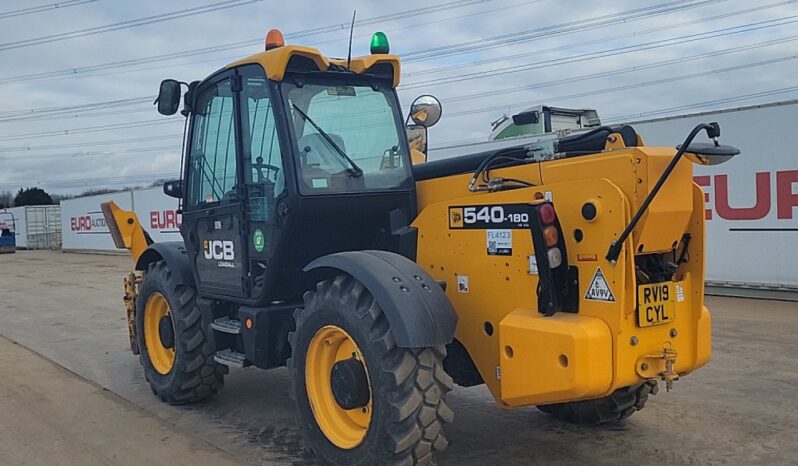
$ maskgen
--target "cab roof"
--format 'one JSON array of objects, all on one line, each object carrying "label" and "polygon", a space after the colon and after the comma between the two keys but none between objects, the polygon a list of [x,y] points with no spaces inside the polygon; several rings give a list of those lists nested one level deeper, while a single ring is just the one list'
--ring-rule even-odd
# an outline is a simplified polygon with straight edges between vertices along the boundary
[{"label": "cab roof", "polygon": [[[291,45],[285,45],[252,55],[229,64],[225,68],[230,68],[247,64],[258,64],[262,66],[268,78],[275,81],[280,81],[284,78],[286,71],[324,71],[347,66],[347,59],[329,58],[321,54],[319,50],[310,47]],[[400,80],[400,61],[398,56],[391,54],[374,54],[364,56],[352,57],[349,70],[357,74],[373,75],[392,79],[392,87],[397,87]]]}]

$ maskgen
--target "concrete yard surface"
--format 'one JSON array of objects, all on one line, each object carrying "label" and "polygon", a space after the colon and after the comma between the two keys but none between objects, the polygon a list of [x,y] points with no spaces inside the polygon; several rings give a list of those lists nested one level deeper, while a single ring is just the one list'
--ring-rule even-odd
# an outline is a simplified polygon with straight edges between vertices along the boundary
[{"label": "concrete yard surface", "polygon": [[[155,399],[144,379],[138,358],[130,353],[122,300],[122,276],[132,267],[127,256],[72,254],[50,251],[23,251],[0,257],[0,334],[8,339],[0,339],[0,464],[218,464],[316,464],[304,450],[288,394],[288,375],[285,369],[266,371],[252,368],[232,370],[217,398],[197,405],[172,408]],[[455,422],[446,428],[451,447],[438,457],[438,465],[605,464],[798,464],[798,359],[795,355],[798,331],[798,303],[734,298],[707,297],[713,318],[713,358],[706,367],[676,382],[670,394],[662,388],[645,409],[621,424],[601,427],[577,427],[555,420],[532,407],[505,412],[498,408],[484,387],[456,388],[447,399],[455,412]]]},{"label": "concrete yard surface", "polygon": [[120,465],[163,464],[188,466],[197,464],[232,465],[240,464],[234,458],[211,445],[130,403],[116,395],[70,372],[4,337],[0,337],[0,445],[0,465]]}]

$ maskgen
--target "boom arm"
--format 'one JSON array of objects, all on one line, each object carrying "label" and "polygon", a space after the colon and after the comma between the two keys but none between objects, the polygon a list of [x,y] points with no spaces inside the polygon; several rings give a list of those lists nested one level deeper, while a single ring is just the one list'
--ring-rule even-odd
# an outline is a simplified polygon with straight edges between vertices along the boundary
[{"label": "boom arm", "polygon": [[133,262],[137,263],[139,258],[153,241],[141,225],[136,215],[133,211],[128,211],[121,209],[114,201],[109,201],[101,203],[101,209],[115,245],[119,249],[129,249]]}]

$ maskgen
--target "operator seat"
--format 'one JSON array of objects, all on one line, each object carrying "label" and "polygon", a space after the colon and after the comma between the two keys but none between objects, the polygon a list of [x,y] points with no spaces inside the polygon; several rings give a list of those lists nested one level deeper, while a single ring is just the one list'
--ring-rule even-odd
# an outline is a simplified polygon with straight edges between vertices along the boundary
[{"label": "operator seat", "polygon": [[[298,143],[301,171],[300,180],[306,187],[308,192],[325,192],[329,191],[338,192],[348,191],[352,178],[345,171],[350,168],[345,160],[330,144],[323,135],[316,133],[311,133],[299,138]],[[339,134],[327,133],[341,150],[346,151],[344,140]]]}]

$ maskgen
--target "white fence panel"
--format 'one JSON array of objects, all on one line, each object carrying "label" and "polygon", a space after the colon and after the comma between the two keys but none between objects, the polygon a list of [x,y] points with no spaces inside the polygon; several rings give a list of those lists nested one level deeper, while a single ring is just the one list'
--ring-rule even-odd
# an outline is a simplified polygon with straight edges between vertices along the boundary
[{"label": "white fence panel", "polygon": [[647,145],[677,145],[697,123],[717,121],[721,127],[721,142],[738,147],[743,153],[727,163],[712,167],[696,167],[694,173],[696,181],[705,190],[707,201],[707,281],[719,284],[760,286],[786,288],[798,288],[798,274],[795,269],[798,262],[798,133],[795,129],[798,124],[798,102],[780,105],[757,107],[633,123]]},{"label": "white fence panel", "polygon": [[133,191],[133,205],[135,212],[143,226],[148,232],[154,241],[182,241],[179,230],[183,217],[177,212],[178,206],[178,200],[164,195],[162,187]]},{"label": "white fence panel", "polygon": [[123,209],[132,210],[132,195],[130,191],[124,192],[84,197],[61,201],[62,239],[62,247],[64,251],[77,250],[100,251],[117,251],[111,237],[100,207],[101,202],[113,200]]}]

